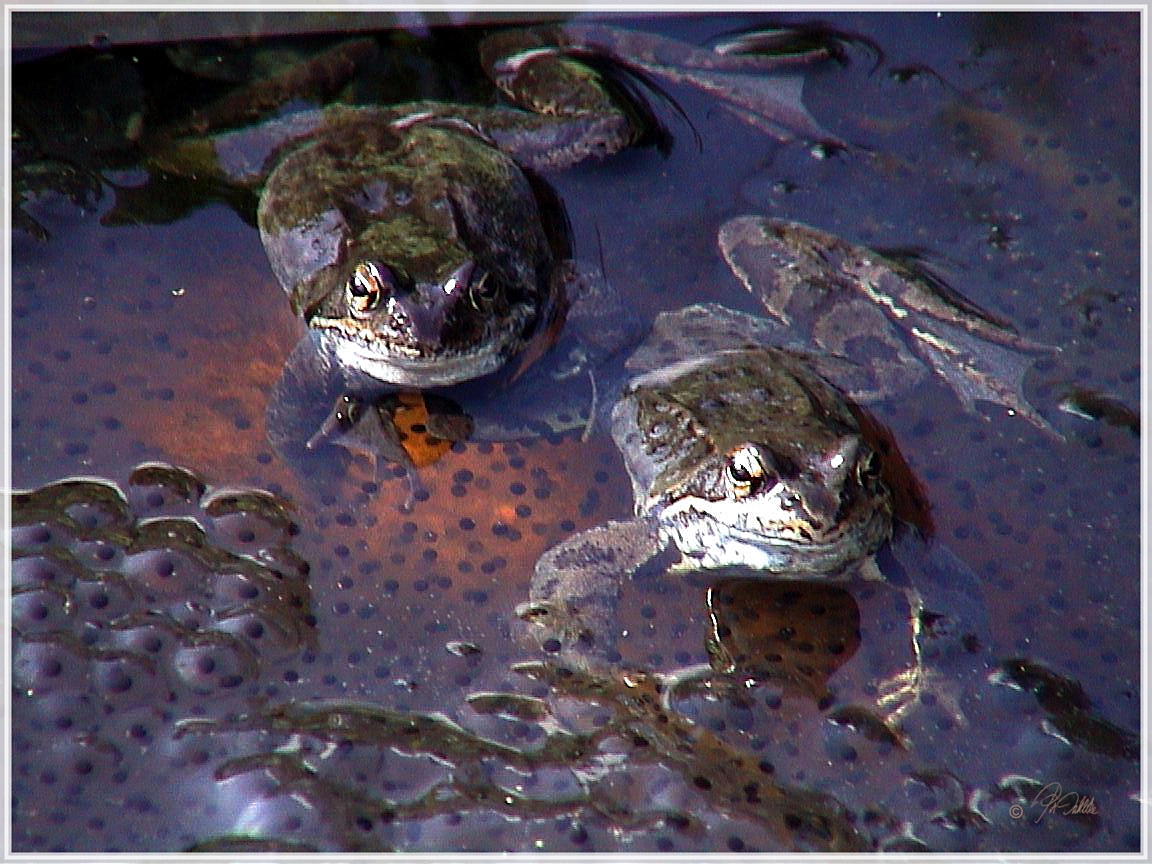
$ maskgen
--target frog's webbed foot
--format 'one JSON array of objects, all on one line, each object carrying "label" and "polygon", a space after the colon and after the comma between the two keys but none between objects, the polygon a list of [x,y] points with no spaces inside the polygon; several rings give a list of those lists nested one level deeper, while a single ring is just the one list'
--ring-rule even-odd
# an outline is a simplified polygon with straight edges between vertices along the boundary
[{"label": "frog's webbed foot", "polygon": [[882,713],[884,724],[895,732],[903,721],[919,704],[923,704],[929,699],[942,707],[957,725],[967,725],[967,719],[960,707],[960,688],[955,682],[947,680],[939,672],[927,666],[918,655],[915,663],[901,672],[882,680],[878,685],[877,707]]},{"label": "frog's webbed foot", "polygon": [[486,37],[480,48],[482,64],[497,86],[518,105],[533,113],[505,120],[495,113],[479,121],[486,134],[522,164],[532,167],[564,167],[592,155],[606,155],[635,144],[652,143],[665,152],[673,139],[649,103],[648,95],[658,97],[685,116],[672,97],[661,90],[656,81],[691,86],[718,100],[725,109],[780,141],[803,139],[838,148],[846,146],[811,117],[802,102],[803,80],[797,72],[806,62],[828,54],[818,50],[765,57],[765,52],[741,54],[736,46],[728,53],[692,45],[650,33],[633,32],[600,25],[564,25],[505,31]]},{"label": "frog's webbed foot", "polygon": [[[690,124],[684,111],[657,83],[656,78],[680,80],[659,62],[649,62],[658,54],[682,57],[695,51],[718,59],[716,54],[657,36],[596,25],[582,26],[565,25],[514,29],[488,35],[480,46],[481,62],[490,78],[515,104],[543,118],[549,118],[557,136],[548,143],[555,151],[550,155],[542,150],[532,164],[541,167],[563,167],[591,155],[605,156],[630,145],[653,146],[667,154],[674,139],[651,104],[652,97],[666,104]],[[529,121],[525,129],[535,138],[542,135]]]},{"label": "frog's webbed foot", "polygon": [[473,430],[473,420],[450,400],[428,393],[403,391],[374,397],[345,392],[336,396],[332,409],[305,445],[307,450],[314,451],[325,445],[334,445],[369,461],[376,481],[383,479],[386,465],[400,465],[407,478],[410,494],[401,509],[410,511],[415,501],[427,499],[428,493],[418,476],[418,466],[433,462],[454,443],[469,440]]},{"label": "frog's webbed foot", "polygon": [[[399,464],[407,474],[409,488],[408,507],[426,495],[416,474],[416,466],[434,460],[415,450],[417,458],[404,447],[404,434],[413,432],[409,417],[426,424],[433,419],[422,411],[403,415],[404,425],[397,425],[401,412],[422,394],[396,393],[369,395],[346,377],[331,353],[322,349],[313,334],[306,334],[292,352],[271,392],[264,415],[268,438],[275,452],[306,482],[325,485],[343,478],[349,457],[367,458],[378,481],[387,463]],[[427,400],[416,403],[422,408]]]},{"label": "frog's webbed foot", "polygon": [[732,42],[714,49],[695,46],[655,34],[621,30],[601,25],[569,25],[562,28],[567,50],[571,52],[598,52],[631,71],[668,82],[690,86],[718,100],[719,104],[744,121],[782,142],[798,139],[821,143],[830,148],[844,148],[846,144],[822,127],[804,106],[802,101],[803,79],[800,74],[805,65],[831,55],[828,49],[799,50],[786,41],[772,50],[762,41]]},{"label": "frog's webbed foot", "polygon": [[882,547],[862,575],[883,579],[886,585],[903,593],[908,609],[908,637],[912,655],[906,667],[879,682],[875,708],[893,730],[919,707],[934,706],[959,726],[967,723],[960,700],[969,687],[979,687],[986,678],[989,660],[986,650],[988,626],[983,584],[972,570],[944,544],[924,541],[913,531],[898,531],[891,542]]},{"label": "frog's webbed foot", "polygon": [[423,424],[424,430],[432,440],[454,443],[461,443],[470,439],[474,432],[475,424],[473,418],[462,410],[450,400],[444,399],[426,392],[422,397],[427,417]]},{"label": "frog's webbed foot", "polygon": [[606,83],[606,77],[586,63],[566,53],[558,42],[559,28],[543,27],[496,32],[485,38],[480,46],[480,61],[491,79],[523,112],[487,112],[477,117],[479,127],[502,149],[522,164],[534,168],[565,168],[590,156],[607,156],[637,142],[654,116],[639,96],[617,97]]},{"label": "frog's webbed foot", "polygon": [[398,464],[405,470],[409,486],[409,495],[402,509],[410,510],[416,500],[426,497],[427,493],[419,479],[415,463],[400,441],[400,435],[393,418],[390,405],[385,401],[378,401],[351,394],[341,394],[336,400],[330,413],[318,430],[305,444],[311,451],[326,443],[342,447],[352,454],[365,456],[371,464],[377,481],[382,478],[384,465],[388,463]]},{"label": "frog's webbed foot", "polygon": [[557,640],[561,652],[611,654],[617,636],[614,624],[624,582],[648,565],[665,566],[662,554],[665,548],[654,525],[642,519],[612,521],[577,534],[547,551],[537,563],[528,601],[517,608],[517,615],[532,624],[543,628],[543,640]]},{"label": "frog's webbed foot", "polygon": [[775,319],[810,337],[824,352],[853,362],[837,366],[825,363],[820,371],[857,399],[870,402],[908,390],[928,369],[944,380],[969,411],[975,412],[975,401],[994,402],[1027,420],[1049,435],[1056,434],[1046,420],[1025,400],[1021,380],[1039,357],[1056,353],[1058,349],[1023,338],[1007,322],[974,304],[922,264],[918,257],[904,252],[884,252],[856,245],[830,233],[800,223],[757,216],[739,216],[723,224],[717,237],[720,249],[732,271]]},{"label": "frog's webbed foot", "polygon": [[941,328],[941,336],[935,339],[922,334],[918,347],[936,373],[946,381],[969,412],[976,413],[975,401],[985,401],[1001,405],[1010,413],[1019,415],[1050,437],[1059,440],[1063,438],[1023,396],[1023,377],[1037,359],[1008,346],[987,342],[961,328]]},{"label": "frog's webbed foot", "polygon": [[931,700],[942,707],[957,725],[967,725],[967,720],[960,706],[961,689],[959,685],[928,665],[924,657],[923,642],[925,635],[925,622],[927,613],[921,608],[911,610],[910,623],[912,632],[913,662],[909,667],[878,682],[877,708],[881,711],[885,725],[892,729],[897,729],[902,721],[919,705]]},{"label": "frog's webbed foot", "polygon": [[[890,726],[897,727],[917,706],[931,703],[940,706],[956,725],[967,725],[967,719],[960,705],[963,687],[957,678],[936,668],[935,662],[944,662],[948,650],[956,649],[961,653],[969,653],[979,648],[980,640],[974,631],[965,631],[960,618],[935,612],[926,607],[921,593],[914,584],[900,586],[908,602],[909,615],[908,619],[912,661],[907,668],[878,682],[877,706]],[[949,553],[935,550],[929,566],[921,569],[920,577],[935,580],[946,566],[949,574],[959,576],[955,581],[960,582],[963,574],[956,570]],[[968,589],[962,586],[954,586],[954,597],[967,593]]]}]

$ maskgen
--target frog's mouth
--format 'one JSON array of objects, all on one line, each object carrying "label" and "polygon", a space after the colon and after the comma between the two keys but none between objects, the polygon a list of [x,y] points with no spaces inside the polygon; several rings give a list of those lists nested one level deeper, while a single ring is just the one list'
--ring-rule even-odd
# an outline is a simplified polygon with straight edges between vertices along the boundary
[{"label": "frog's mouth", "polygon": [[342,367],[356,370],[384,382],[412,386],[445,386],[484,376],[498,370],[522,348],[534,322],[530,310],[524,309],[499,323],[503,326],[487,326],[480,338],[462,342],[423,338],[411,328],[412,318],[401,310],[370,322],[339,318],[313,317],[308,322],[328,343]]},{"label": "frog's mouth", "polygon": [[335,310],[323,302],[304,312],[309,327],[322,334],[341,366],[389,383],[414,386],[447,386],[486,375],[500,369],[509,358],[524,348],[543,316],[537,302],[509,297],[502,288],[468,261],[443,281],[400,285],[394,275],[370,262],[359,265],[346,286],[343,300]]},{"label": "frog's mouth", "polygon": [[682,552],[700,568],[739,566],[769,570],[785,579],[790,574],[833,573],[875,552],[891,533],[891,510],[886,498],[862,498],[827,523],[819,523],[794,512],[786,514],[779,509],[765,506],[752,507],[729,499],[711,500],[690,496],[670,504],[658,514],[662,530],[671,535]]}]

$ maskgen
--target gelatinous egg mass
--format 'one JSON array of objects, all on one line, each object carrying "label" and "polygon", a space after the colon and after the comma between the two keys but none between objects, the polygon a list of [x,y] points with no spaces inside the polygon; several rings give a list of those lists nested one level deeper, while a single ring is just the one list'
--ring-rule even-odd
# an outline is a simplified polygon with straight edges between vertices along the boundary
[{"label": "gelatinous egg mass", "polygon": [[[452,443],[427,399],[399,395],[392,415],[423,490],[407,509],[408,477],[332,446],[298,471],[269,440],[268,400],[304,330],[276,280],[253,220],[256,195],[148,171],[145,151],[171,127],[183,135],[225,117],[246,128],[255,109],[340,96],[355,103],[502,102],[477,76],[476,26],[221,41],[216,15],[168,15],[174,41],[150,44],[110,26],[104,39],[79,26],[75,50],[41,52],[38,15],[13,11],[11,325],[10,514],[11,849],[20,854],[317,852],[719,854],[810,852],[1070,853],[1109,858],[1142,848],[1139,743],[1141,712],[1140,503],[1140,23],[1137,11],[828,14],[814,27],[744,13],[626,21],[630,32],[597,48],[657,56],[630,37],[652,31],[737,60],[786,52],[785,67],[817,63],[816,74],[739,78],[746,101],[799,105],[848,148],[779,139],[745,124],[695,85],[670,83],[660,99],[629,74],[612,78],[613,89],[643,94],[662,124],[644,148],[547,176],[570,216],[578,288],[608,284],[644,328],[660,313],[705,303],[765,314],[717,251],[719,226],[741,214],[806,224],[895,262],[920,257],[956,290],[1030,340],[1060,349],[1031,361],[1018,386],[1060,440],[994,402],[973,413],[934,375],[868,407],[905,463],[883,476],[902,495],[896,543],[881,549],[886,580],[803,586],[646,572],[620,586],[618,656],[564,654],[517,617],[541,554],[582,530],[635,516],[624,461],[605,430],[578,418],[606,413],[619,394],[620,376],[591,376],[576,355],[541,352],[555,376],[536,392],[558,424],[538,433],[495,392],[487,406],[526,434]],[[932,600],[915,620],[936,688],[892,730],[875,722],[881,683],[910,668],[909,603],[890,584],[900,578]],[[812,309],[823,344],[847,340],[885,358],[890,345],[849,318]],[[380,182],[343,197],[355,221],[393,191]],[[1032,803],[1050,783],[1075,797],[1052,811]],[[487,134],[455,115],[429,134]],[[513,62],[543,72],[556,58],[530,48]],[[574,303],[557,345],[577,329]],[[732,85],[695,66],[713,89]]]}]

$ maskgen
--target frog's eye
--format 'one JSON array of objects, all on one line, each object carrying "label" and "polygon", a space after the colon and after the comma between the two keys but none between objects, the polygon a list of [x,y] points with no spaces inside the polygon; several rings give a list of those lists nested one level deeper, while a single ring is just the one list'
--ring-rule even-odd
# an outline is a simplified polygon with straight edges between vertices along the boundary
[{"label": "frog's eye", "polygon": [[480,308],[490,303],[495,299],[497,291],[497,284],[495,279],[491,278],[488,271],[475,268],[472,273],[468,288],[468,295],[473,307]]},{"label": "frog's eye", "polygon": [[874,451],[870,451],[857,461],[856,471],[858,484],[865,488],[872,488],[880,478],[882,471],[882,463],[878,454]]},{"label": "frog's eye", "polygon": [[379,304],[382,297],[394,288],[394,280],[391,272],[387,266],[378,267],[374,262],[361,262],[355,269],[346,286],[346,299],[349,310],[353,316],[362,317],[372,312]]},{"label": "frog's eye", "polygon": [[725,475],[734,497],[743,498],[754,494],[760,490],[768,480],[768,473],[758,450],[750,446],[741,446],[732,451],[725,469]]}]

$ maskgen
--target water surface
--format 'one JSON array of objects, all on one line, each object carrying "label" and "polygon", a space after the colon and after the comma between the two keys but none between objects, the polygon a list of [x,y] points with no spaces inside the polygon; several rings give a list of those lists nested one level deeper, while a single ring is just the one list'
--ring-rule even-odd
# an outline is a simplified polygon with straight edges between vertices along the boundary
[{"label": "water surface", "polygon": [[[18,63],[13,71],[15,126],[41,146],[35,160],[80,166],[104,181],[74,197],[43,191],[26,205],[46,236],[12,233],[12,488],[27,491],[67,477],[105,478],[127,492],[127,514],[56,499],[32,526],[14,529],[13,849],[20,852],[227,849],[717,852],[829,847],[844,825],[868,849],[1128,852],[1139,849],[1140,439],[1130,429],[1061,412],[1062,396],[1077,386],[1140,405],[1139,21],[1135,14],[854,14],[827,16],[828,26],[862,38],[808,73],[804,101],[821,123],[854,146],[822,159],[803,143],[777,144],[691,91],[669,88],[684,114],[662,108],[676,143],[667,155],[648,148],[550,177],[571,215],[581,267],[602,271],[643,317],[705,299],[756,311],[714,247],[718,225],[744,212],[798,219],[864,244],[925,249],[964,294],[1062,353],[1029,373],[1025,393],[1064,437],[1058,442],[990,405],[975,417],[934,381],[878,409],[930,499],[937,542],[973,573],[986,628],[968,656],[942,661],[961,692],[962,723],[941,704],[923,706],[905,722],[906,748],[832,722],[814,694],[769,681],[740,693],[688,693],[675,707],[698,725],[660,732],[658,715],[616,693],[529,677],[514,664],[544,660],[514,617],[540,553],[572,532],[631,511],[622,463],[606,434],[463,446],[420,471],[430,498],[401,513],[407,486],[357,460],[318,490],[272,452],[263,421],[267,395],[302,331],[272,274],[246,208],[217,200],[162,216],[110,190],[144,180],[124,131],[135,122],[165,122],[213,86],[173,71],[161,46],[83,48]],[[361,74],[356,97],[488,99],[466,56],[476,34],[467,29],[379,35],[385,61]],[[840,700],[862,702],[907,650],[898,593],[852,584],[834,598],[859,644],[824,682]],[[625,611],[629,657],[657,670],[705,660],[705,587],[667,579]],[[186,467],[214,489],[269,489],[291,502],[291,529],[251,505],[232,515],[130,473],[150,460]],[[805,20],[805,15],[618,19],[700,44],[737,29]],[[207,530],[207,547],[184,540],[150,551],[101,531],[119,524],[135,538],[158,516],[190,517]],[[1036,797],[1048,783],[1094,803],[1093,814],[1044,809]],[[763,785],[723,787],[726,758],[733,778],[760,771]],[[185,629],[164,629],[146,615],[162,609]],[[43,129],[68,116],[51,147]],[[825,818],[825,834],[791,816]],[[228,555],[264,562],[249,573]],[[820,634],[840,617],[806,623]]]}]

